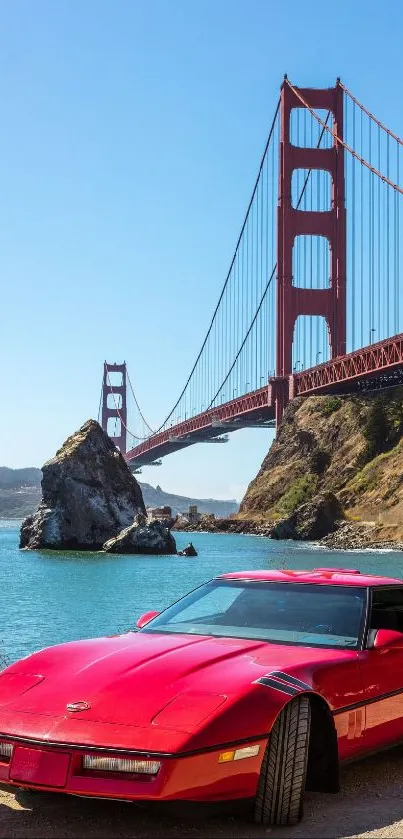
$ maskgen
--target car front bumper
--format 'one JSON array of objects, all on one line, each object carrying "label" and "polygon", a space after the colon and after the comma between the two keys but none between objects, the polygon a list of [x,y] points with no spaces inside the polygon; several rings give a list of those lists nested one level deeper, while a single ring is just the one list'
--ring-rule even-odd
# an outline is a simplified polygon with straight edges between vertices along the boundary
[{"label": "car front bumper", "polygon": [[[85,796],[128,800],[213,802],[255,797],[261,764],[266,744],[266,740],[252,741],[249,745],[259,744],[259,754],[246,759],[220,763],[219,757],[223,752],[223,747],[186,755],[161,755],[119,751],[114,756],[158,760],[161,764],[158,773],[152,776],[103,771],[90,771],[83,768],[83,757],[90,752],[85,747],[59,745],[15,740],[9,739],[14,749],[8,760],[0,755],[0,782],[15,787]],[[111,757],[111,750],[98,749],[90,753],[103,757]],[[225,750],[232,748],[227,743]]]}]

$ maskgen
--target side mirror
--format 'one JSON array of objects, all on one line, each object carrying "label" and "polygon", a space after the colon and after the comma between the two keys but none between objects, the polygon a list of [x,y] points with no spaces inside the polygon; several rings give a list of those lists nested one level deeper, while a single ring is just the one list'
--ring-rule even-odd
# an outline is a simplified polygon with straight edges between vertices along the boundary
[{"label": "side mirror", "polygon": [[[159,615],[159,611],[149,611],[140,616],[136,622],[136,626],[140,629],[142,628],[153,619]],[[403,640],[403,635],[402,638]]]},{"label": "side mirror", "polygon": [[374,649],[384,649],[394,647],[403,647],[403,633],[393,630],[385,629],[381,629],[377,631],[372,645]]}]

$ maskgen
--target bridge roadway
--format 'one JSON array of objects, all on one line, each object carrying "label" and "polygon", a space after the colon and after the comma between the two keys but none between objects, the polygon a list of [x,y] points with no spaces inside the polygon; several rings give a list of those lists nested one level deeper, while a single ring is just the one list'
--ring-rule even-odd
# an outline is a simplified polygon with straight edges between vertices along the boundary
[{"label": "bridge roadway", "polygon": [[126,460],[131,467],[136,468],[149,464],[167,455],[196,443],[227,442],[226,433],[247,427],[274,427],[275,423],[274,411],[269,403],[268,394],[268,385],[217,407],[209,409],[152,436],[126,453]]},{"label": "bridge roadway", "polygon": [[150,464],[167,455],[197,443],[222,443],[227,441],[226,433],[249,427],[274,428],[276,418],[276,403],[279,391],[283,393],[282,407],[294,397],[334,393],[347,393],[359,390],[373,379],[377,379],[377,387],[390,386],[391,382],[390,374],[403,369],[403,333],[300,372],[284,378],[272,377],[264,387],[198,414],[167,429],[154,434],[126,453],[126,460],[129,466],[134,469]]}]

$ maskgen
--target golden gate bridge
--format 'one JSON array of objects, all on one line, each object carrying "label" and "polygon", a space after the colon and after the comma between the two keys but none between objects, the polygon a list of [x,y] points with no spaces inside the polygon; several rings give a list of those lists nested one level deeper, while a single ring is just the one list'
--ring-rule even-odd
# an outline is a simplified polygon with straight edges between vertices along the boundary
[{"label": "golden gate bridge", "polygon": [[[147,423],[131,384],[126,364],[104,363],[100,408],[101,423],[135,471],[144,465],[158,463],[162,457],[193,444],[227,442],[227,433],[246,427],[274,427],[280,423],[287,403],[293,398],[325,393],[346,393],[369,387],[390,387],[403,379],[403,297],[401,291],[403,248],[403,141],[361,104],[338,78],[335,87],[322,89],[296,87],[285,77],[239,237],[205,337],[179,397],[156,430]],[[128,395],[136,406],[133,426],[128,424]]]}]

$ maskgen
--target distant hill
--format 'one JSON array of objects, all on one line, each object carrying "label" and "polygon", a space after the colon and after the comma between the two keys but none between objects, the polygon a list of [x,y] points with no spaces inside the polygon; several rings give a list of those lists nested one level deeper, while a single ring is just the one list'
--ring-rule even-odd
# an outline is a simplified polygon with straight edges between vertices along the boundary
[{"label": "distant hill", "polygon": [[42,475],[41,470],[33,467],[20,469],[13,469],[5,467],[0,467],[0,518],[11,519],[15,519],[24,518],[32,513],[38,505],[41,497],[41,491],[40,484]]},{"label": "distant hill", "polygon": [[41,491],[40,487],[32,487],[19,489],[12,488],[6,489],[0,489],[0,519],[21,519],[33,513],[36,509],[41,499]]},{"label": "distant hill", "polygon": [[0,489],[16,488],[17,489],[24,487],[40,486],[42,474],[40,469],[33,467],[18,469],[13,469],[6,467],[0,467]]},{"label": "distant hill", "polygon": [[181,513],[188,510],[189,505],[197,505],[198,511],[202,513],[213,513],[219,517],[227,517],[238,511],[239,505],[235,500],[200,499],[182,496],[163,491],[159,485],[155,488],[148,484],[140,482],[139,483],[143,493],[144,502],[146,507],[170,506],[174,514]]},{"label": "distant hill", "polygon": [[[41,482],[42,474],[41,470],[33,467],[20,469],[12,469],[5,467],[0,467],[0,518],[19,519],[31,514],[36,509],[41,497]],[[143,495],[146,507],[170,506],[174,515],[186,511],[190,504],[196,504],[201,513],[212,513],[220,517],[227,517],[238,511],[238,503],[234,500],[197,499],[168,493],[162,490],[159,485],[155,488],[148,484],[139,482]]]}]

